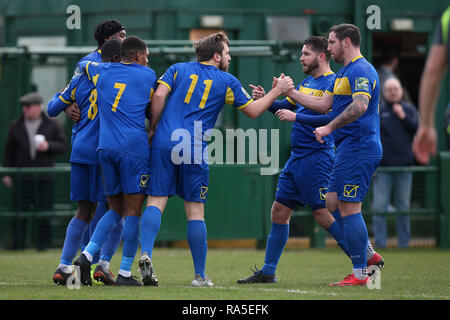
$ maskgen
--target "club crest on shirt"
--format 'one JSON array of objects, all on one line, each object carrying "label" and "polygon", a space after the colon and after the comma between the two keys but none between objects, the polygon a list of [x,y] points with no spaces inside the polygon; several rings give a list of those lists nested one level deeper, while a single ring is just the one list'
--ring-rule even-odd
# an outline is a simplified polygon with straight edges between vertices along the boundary
[{"label": "club crest on shirt", "polygon": [[355,82],[355,90],[359,90],[368,91],[369,89],[369,81],[367,78],[363,77],[356,77]]}]

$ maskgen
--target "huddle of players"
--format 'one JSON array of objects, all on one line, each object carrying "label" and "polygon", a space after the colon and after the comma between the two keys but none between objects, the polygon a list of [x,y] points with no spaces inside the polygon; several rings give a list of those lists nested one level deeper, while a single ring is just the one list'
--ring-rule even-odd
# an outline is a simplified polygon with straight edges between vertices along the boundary
[{"label": "huddle of players", "polygon": [[[101,55],[118,56],[107,52],[112,47],[120,47],[120,63],[112,59],[100,63],[83,59],[78,65],[70,84],[63,93],[55,95],[53,101],[58,99],[67,105],[75,101],[80,107],[76,84],[85,81],[94,84],[94,89],[84,97],[86,108],[81,108],[81,118],[98,119],[98,136],[97,153],[109,209],[100,218],[90,239],[80,256],[72,262],[80,268],[82,284],[91,285],[91,264],[100,250],[107,246],[111,232],[124,218],[123,233],[123,253],[117,281],[109,270],[109,264],[99,263],[94,274],[95,279],[109,285],[158,285],[152,262],[152,252],[168,197],[176,194],[183,198],[188,221],[187,236],[195,271],[191,286],[213,286],[212,282],[205,273],[207,249],[207,237],[204,210],[208,190],[209,172],[208,164],[195,162],[176,164],[172,160],[173,147],[179,142],[171,140],[172,132],[182,127],[191,133],[191,144],[195,145],[194,121],[201,121],[204,130],[212,129],[224,104],[233,106],[251,118],[256,118],[268,109],[284,120],[292,121],[286,107],[296,108],[292,155],[281,174],[276,199],[272,208],[272,229],[268,239],[264,268],[238,283],[276,282],[275,270],[288,236],[289,217],[296,205],[310,205],[318,222],[331,233],[353,262],[354,272],[338,285],[364,285],[368,280],[366,266],[372,264],[382,265],[384,260],[370,247],[360,206],[381,155],[377,112],[379,95],[378,77],[372,66],[361,56],[352,56],[350,61],[338,61],[359,51],[359,42],[354,43],[355,26],[341,25],[329,33],[340,46],[336,51],[330,50],[334,59],[346,66],[335,76],[329,68],[329,57],[326,38],[312,37],[305,42],[302,53],[304,71],[310,74],[295,91],[292,79],[283,75],[274,79],[272,89],[266,94],[262,86],[254,87],[252,100],[236,78],[227,72],[230,60],[227,37],[220,33],[203,38],[194,45],[198,62],[178,63],[170,67],[158,81],[152,69],[147,67],[148,50],[145,42],[136,37],[129,37],[122,42],[109,40],[102,49]],[[142,255],[138,263],[143,282],[131,275],[131,267],[140,242]],[[63,285],[71,273],[59,266],[52,280]],[[145,128],[145,115],[150,115],[150,129],[148,134]],[[147,196],[147,206],[141,218],[141,208]],[[279,95],[288,95],[287,100],[275,101]],[[336,157],[331,131],[337,146]],[[323,72],[328,66],[328,71],[318,74],[319,64]],[[351,177],[347,177],[349,165],[352,169]],[[325,115],[320,116],[332,107],[333,111]],[[111,31],[123,32],[123,27]],[[70,100],[64,99],[64,93],[70,96]],[[206,142],[202,141],[202,149],[206,149]],[[72,175],[72,187],[77,178]]]}]

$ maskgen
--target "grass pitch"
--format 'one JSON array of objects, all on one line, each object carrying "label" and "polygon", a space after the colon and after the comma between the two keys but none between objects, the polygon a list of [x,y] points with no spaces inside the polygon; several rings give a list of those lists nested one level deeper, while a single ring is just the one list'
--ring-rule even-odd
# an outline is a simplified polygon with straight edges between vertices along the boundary
[{"label": "grass pitch", "polygon": [[[301,300],[345,300],[350,299],[373,300],[450,300],[450,254],[449,250],[429,249],[391,249],[380,251],[385,260],[385,269],[381,272],[380,289],[371,290],[366,287],[328,287],[329,282],[338,281],[352,271],[349,259],[337,248],[317,249],[286,249],[281,258],[277,272],[278,283],[274,284],[240,285],[236,284],[236,280],[251,275],[250,267],[256,265],[261,268],[264,260],[264,251],[249,249],[212,249],[208,250],[207,273],[214,282],[214,288],[191,288],[190,283],[193,278],[193,266],[189,249],[168,249],[156,248],[153,253],[153,263],[160,282],[160,287],[108,287],[102,286],[82,287],[78,290],[70,290],[66,287],[53,284],[52,276],[59,262],[60,250],[54,249],[43,252],[30,250],[18,252],[0,251],[0,300],[114,300],[118,299],[129,300]],[[112,271],[117,274],[119,268],[121,253],[120,249],[111,262]],[[140,254],[139,250],[132,271],[135,276],[139,276],[137,263]]]}]

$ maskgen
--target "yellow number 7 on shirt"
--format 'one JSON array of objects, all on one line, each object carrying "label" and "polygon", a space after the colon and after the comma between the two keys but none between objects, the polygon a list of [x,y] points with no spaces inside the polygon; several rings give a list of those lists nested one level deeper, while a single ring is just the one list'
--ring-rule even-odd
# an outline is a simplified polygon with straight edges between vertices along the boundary
[{"label": "yellow number 7 on shirt", "polygon": [[115,83],[114,87],[115,89],[119,89],[119,91],[116,96],[114,103],[112,106],[112,111],[115,112],[117,111],[117,107],[124,91],[126,87],[126,84],[120,83]]}]

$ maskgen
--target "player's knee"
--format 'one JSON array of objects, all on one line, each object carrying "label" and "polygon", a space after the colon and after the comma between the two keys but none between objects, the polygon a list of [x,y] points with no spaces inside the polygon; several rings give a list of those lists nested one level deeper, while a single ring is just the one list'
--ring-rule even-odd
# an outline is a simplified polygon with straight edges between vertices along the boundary
[{"label": "player's knee", "polygon": [[271,218],[272,222],[282,224],[288,224],[293,210],[290,208],[276,201],[275,201],[272,206],[271,213]]},{"label": "player's knee", "polygon": [[88,200],[83,200],[78,202],[78,209],[75,215],[76,218],[81,220],[87,223],[89,223],[92,219],[93,214],[92,213],[95,206],[95,203],[92,202]]},{"label": "player's knee", "polygon": [[323,209],[314,210],[313,212],[313,216],[316,221],[319,225],[320,226],[326,230],[329,228],[334,221],[334,219],[333,217],[327,208],[323,208]]}]

